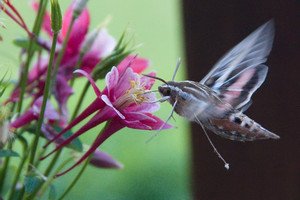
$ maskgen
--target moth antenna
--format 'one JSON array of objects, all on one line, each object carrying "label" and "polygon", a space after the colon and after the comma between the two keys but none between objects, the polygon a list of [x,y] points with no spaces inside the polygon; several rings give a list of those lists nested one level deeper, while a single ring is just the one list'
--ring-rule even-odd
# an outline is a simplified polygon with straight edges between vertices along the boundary
[{"label": "moth antenna", "polygon": [[177,61],[176,67],[173,75],[172,80],[173,82],[175,80],[175,76],[176,76],[178,70],[181,63],[181,58],[179,57]]},{"label": "moth antenna", "polygon": [[149,75],[145,74],[141,74],[144,76],[158,80],[168,85],[168,83],[164,80],[161,78]]},{"label": "moth antenna", "polygon": [[177,100],[176,100],[172,108],[172,110],[170,114],[167,119],[163,124],[158,130],[158,131],[149,138],[146,142],[146,144],[150,142],[154,137],[158,136],[158,135],[162,129],[168,122],[173,116],[173,114],[175,109],[176,103],[177,105]]},{"label": "moth antenna", "polygon": [[224,167],[228,170],[229,170],[229,162],[228,164],[224,158],[223,158],[214,145],[206,131],[205,127],[203,125],[197,117],[195,114],[195,118],[197,121],[201,126],[208,140],[214,151],[217,155],[224,163]]}]

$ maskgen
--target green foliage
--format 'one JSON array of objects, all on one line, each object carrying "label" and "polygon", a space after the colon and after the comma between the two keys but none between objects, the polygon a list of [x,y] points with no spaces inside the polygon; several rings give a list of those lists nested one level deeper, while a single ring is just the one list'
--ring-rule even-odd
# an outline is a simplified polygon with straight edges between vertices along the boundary
[{"label": "green foliage", "polygon": [[17,152],[7,149],[0,149],[0,158],[7,157],[19,157],[19,154]]},{"label": "green foliage", "polygon": [[34,192],[40,185],[40,184],[44,182],[44,180],[38,175],[34,174],[30,174],[30,175],[25,176],[25,180],[24,182],[25,188],[25,192],[27,196],[28,194],[28,196]]},{"label": "green foliage", "polygon": [[[18,47],[28,50],[29,49],[29,45],[31,41],[27,38],[17,38],[13,40],[13,44],[14,44]],[[42,47],[34,41],[32,47],[31,47],[33,51],[38,51],[42,50]]]},{"label": "green foliage", "polygon": [[57,194],[56,189],[54,185],[50,185],[49,192],[48,200],[55,200],[57,196]]},{"label": "green foliage", "polygon": [[127,57],[130,53],[134,52],[135,48],[132,48],[128,50],[127,49],[128,44],[126,42],[124,45],[125,31],[120,38],[113,52],[99,63],[94,69],[92,75],[95,80],[102,79],[104,79],[105,75],[110,71],[113,66],[117,66],[123,59]]}]

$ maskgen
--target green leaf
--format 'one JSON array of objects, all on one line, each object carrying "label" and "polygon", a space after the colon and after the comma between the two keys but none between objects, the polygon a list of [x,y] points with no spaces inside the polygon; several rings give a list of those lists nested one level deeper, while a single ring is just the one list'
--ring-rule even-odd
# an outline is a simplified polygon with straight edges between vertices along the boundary
[{"label": "green leaf", "polygon": [[117,66],[121,61],[129,55],[132,51],[127,51],[125,52],[121,52],[118,54],[113,54],[104,59],[100,64],[96,66],[93,72],[93,77],[95,80],[102,79],[106,76],[106,74],[110,71],[113,66]]},{"label": "green leaf", "polygon": [[42,180],[42,178],[36,175],[32,174],[33,175],[27,175],[25,178],[24,184],[25,186],[25,192],[26,194],[30,194],[34,192],[38,187],[38,186],[44,182],[44,180]]},{"label": "green leaf", "polygon": [[[28,38],[16,38],[18,39],[14,39],[13,43],[17,46],[25,49],[28,49],[30,41]],[[38,51],[42,50],[42,47],[36,43],[34,42],[32,47],[33,49],[33,51]]]},{"label": "green leaf", "polygon": [[[82,143],[78,137],[74,139],[71,143],[66,146],[67,147],[79,152],[82,152],[83,151],[83,147]],[[69,130],[69,131],[66,132],[63,136],[64,140],[65,139],[69,138],[72,134],[73,136],[73,132]],[[61,132],[62,130],[61,128],[56,126],[56,127],[53,128],[58,132]]]},{"label": "green leaf", "polygon": [[0,157],[19,157],[19,154],[18,153],[11,150],[5,149],[1,149],[0,152]]},{"label": "green leaf", "polygon": [[55,185],[50,185],[49,193],[48,200],[55,200],[57,196],[56,189],[54,186]]},{"label": "green leaf", "polygon": [[[66,146],[68,148],[72,149],[76,151],[81,152],[83,151],[83,145],[79,138],[75,138],[71,143]],[[36,130],[36,125],[30,125],[32,126],[28,126],[25,130],[26,131],[30,133],[31,133],[35,134]],[[74,133],[70,130],[66,132],[62,137],[65,139],[66,139],[72,135]],[[53,127],[57,133],[58,133],[62,131],[62,128],[61,128],[57,126]],[[44,134],[41,134],[42,137],[46,139],[48,138],[45,138]]]}]

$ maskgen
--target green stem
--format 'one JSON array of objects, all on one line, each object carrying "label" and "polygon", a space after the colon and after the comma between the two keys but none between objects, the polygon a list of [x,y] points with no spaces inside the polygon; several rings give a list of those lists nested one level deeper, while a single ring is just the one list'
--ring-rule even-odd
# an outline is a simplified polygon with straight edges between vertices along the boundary
[{"label": "green stem", "polygon": [[[83,58],[84,54],[82,53],[80,53],[79,60],[78,58],[77,62],[75,66],[75,70],[79,69],[82,63]],[[74,74],[73,73],[72,78],[70,82],[70,86],[73,87],[75,78]]]},{"label": "green stem", "polygon": [[34,37],[30,37],[28,52],[25,64],[23,67],[24,67],[24,71],[23,69],[22,72],[20,79],[20,85],[21,89],[17,111],[18,111],[18,114],[21,113],[22,109],[23,101],[26,88],[27,84],[29,68],[34,53],[33,48],[36,38],[39,34],[41,27],[44,15],[48,1],[46,0],[41,0],[40,3],[40,7],[36,16],[33,28],[33,33]]},{"label": "green stem", "polygon": [[[3,168],[1,172],[0,179],[0,194],[2,191],[3,187],[7,173],[6,172],[8,168],[10,160],[11,157],[6,157],[4,161]],[[11,150],[12,148],[12,143],[10,142],[8,146],[8,149]]]},{"label": "green stem", "polygon": [[65,161],[60,164],[60,165],[56,170],[54,174],[54,175],[47,179],[47,180],[44,184],[42,188],[40,190],[39,194],[38,194],[40,197],[45,193],[46,189],[50,186],[52,182],[55,178],[55,174],[59,173],[59,171],[61,171],[66,165],[67,164],[74,159],[71,156],[70,158],[65,160]]},{"label": "green stem", "polygon": [[71,190],[75,185],[85,170],[88,165],[88,164],[90,160],[91,156],[85,161],[85,162],[81,169],[77,175],[73,180],[72,182],[67,189],[60,197],[58,200],[63,200],[64,198]]},{"label": "green stem", "polygon": [[62,151],[60,150],[62,149],[58,150],[54,157],[52,159],[45,172],[44,175],[47,176],[50,174],[56,163],[56,162],[61,154]]},{"label": "green stem", "polygon": [[47,70],[47,74],[44,91],[43,95],[43,99],[40,114],[40,116],[37,123],[36,133],[34,138],[34,142],[32,144],[31,152],[30,157],[28,171],[32,168],[29,166],[33,165],[35,157],[37,147],[40,136],[42,124],[44,120],[44,116],[47,102],[50,90],[51,82],[51,74],[53,62],[55,54],[56,44],[57,42],[58,32],[57,32],[53,34],[53,36],[52,45],[50,55],[49,62]]},{"label": "green stem", "polygon": [[71,20],[70,24],[62,45],[62,48],[58,55],[56,60],[54,69],[52,77],[55,81],[56,77],[56,76],[58,72],[58,69],[60,65],[64,54],[66,50],[67,44],[68,43],[71,32],[76,19],[74,16],[73,16]]},{"label": "green stem", "polygon": [[[60,197],[58,200],[63,200],[66,195],[68,194],[78,181],[81,176],[85,170],[88,165],[89,162],[93,155],[91,154],[86,160],[84,164],[79,172],[73,180],[66,190]],[[99,134],[100,135],[106,130],[110,123],[110,121],[107,121],[105,125],[102,129]]]},{"label": "green stem", "polygon": [[20,177],[22,170],[28,155],[28,145],[26,140],[23,136],[19,135],[18,134],[18,139],[19,139],[23,147],[23,151],[24,153],[22,158],[18,166],[18,168],[14,179],[13,182],[9,195],[8,200],[12,200],[14,196],[16,188],[16,186]]},{"label": "green stem", "polygon": [[89,87],[90,86],[89,81],[87,81],[83,89],[80,97],[78,101],[77,102],[76,106],[70,121],[72,121],[77,115],[79,111],[83,101],[85,97]]}]

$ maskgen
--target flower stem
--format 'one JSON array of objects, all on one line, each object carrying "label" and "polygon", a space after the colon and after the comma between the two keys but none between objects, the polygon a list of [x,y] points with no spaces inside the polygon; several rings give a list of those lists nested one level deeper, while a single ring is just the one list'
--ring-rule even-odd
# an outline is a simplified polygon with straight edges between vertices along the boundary
[{"label": "flower stem", "polygon": [[27,84],[25,83],[27,83],[29,68],[31,61],[32,57],[33,59],[34,50],[33,48],[36,38],[39,34],[41,27],[44,15],[48,1],[46,0],[40,0],[40,7],[38,11],[37,15],[35,19],[33,30],[33,35],[36,37],[30,37],[29,45],[28,50],[26,61],[20,78],[20,84],[21,90],[19,98],[19,102],[17,110],[18,113],[21,113],[22,109],[23,102],[25,91]]},{"label": "flower stem", "polygon": [[[82,53],[80,53],[79,58],[76,63],[75,68],[75,70],[79,69],[82,63],[83,58],[84,54]],[[74,74],[73,73],[72,78],[70,82],[70,86],[73,87],[75,78]]]},{"label": "flower stem", "polygon": [[23,146],[23,151],[24,153],[22,158],[18,166],[18,168],[14,179],[13,182],[8,198],[8,200],[12,200],[14,196],[16,188],[16,186],[20,177],[22,170],[28,155],[28,145],[26,140],[23,136],[19,135],[18,134],[18,139],[19,139]]},{"label": "flower stem", "polygon": [[85,162],[84,163],[84,164],[79,172],[73,180],[71,184],[70,184],[66,190],[58,199],[59,200],[63,200],[64,198],[71,190],[75,185],[85,170],[88,165],[89,162],[91,158],[91,156],[88,158],[87,158]]},{"label": "flower stem", "polygon": [[73,26],[75,22],[76,18],[74,17],[72,17],[70,24],[68,28],[68,30],[64,39],[61,51],[59,53],[56,60],[54,69],[52,77],[55,81],[56,77],[56,76],[58,72],[58,69],[60,65],[64,54],[66,50],[67,44],[69,40],[70,35],[73,28]]},{"label": "flower stem", "polygon": [[[60,197],[58,200],[63,200],[66,195],[68,194],[78,181],[81,176],[85,170],[88,165],[89,162],[93,155],[91,154],[86,160],[84,163],[84,164],[81,169],[77,175],[73,180],[66,190]],[[108,120],[102,129],[99,134],[100,135],[104,132],[109,125],[110,124],[110,120],[109,122]]]},{"label": "flower stem", "polygon": [[29,166],[33,165],[35,157],[37,147],[40,136],[42,124],[44,120],[44,115],[46,107],[46,105],[50,91],[51,81],[51,74],[55,52],[58,35],[58,32],[55,32],[53,35],[52,45],[50,55],[49,62],[47,70],[47,74],[44,91],[43,96],[43,100],[40,113],[40,116],[37,123],[36,133],[32,145],[30,157],[29,162],[28,172],[29,171],[31,167]]},{"label": "flower stem", "polygon": [[71,157],[67,159],[59,165],[59,166],[56,170],[53,176],[49,177],[46,182],[45,182],[43,186],[40,190],[38,195],[41,197],[45,192],[46,190],[50,185],[54,179],[55,178],[55,174],[59,173],[59,171],[63,169],[67,163],[68,165],[68,163],[74,159]]},{"label": "flower stem", "polygon": [[70,121],[72,121],[77,115],[79,111],[83,101],[86,95],[87,90],[88,92],[89,85],[90,87],[89,81],[87,81],[83,89],[80,97],[78,101],[77,102],[76,106]]},{"label": "flower stem", "polygon": [[60,150],[62,149],[58,150],[54,157],[52,159],[45,172],[44,175],[47,176],[49,175],[54,167],[54,166],[56,163],[56,162],[61,154],[62,151]]},{"label": "flower stem", "polygon": [[[3,187],[7,173],[6,172],[10,161],[10,157],[6,157],[4,161],[3,168],[1,172],[0,179],[0,194],[2,191]],[[11,150],[12,148],[12,143],[11,141],[8,145],[8,149]]]}]

